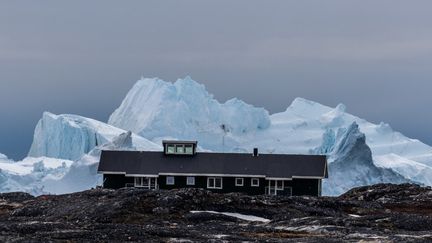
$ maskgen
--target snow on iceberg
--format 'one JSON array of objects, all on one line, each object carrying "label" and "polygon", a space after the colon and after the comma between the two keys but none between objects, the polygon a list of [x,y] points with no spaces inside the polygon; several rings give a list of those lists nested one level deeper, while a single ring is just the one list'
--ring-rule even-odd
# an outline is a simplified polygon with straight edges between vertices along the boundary
[{"label": "snow on iceberg", "polygon": [[0,161],[4,161],[9,159],[8,158],[6,155],[0,153]]},{"label": "snow on iceberg", "polygon": [[[333,150],[328,154],[329,168],[329,178],[323,182],[323,195],[338,195],[354,187],[374,184],[379,183],[405,183],[412,182],[392,170],[375,166],[372,157],[372,153],[366,142],[365,134],[361,133],[358,126],[355,122],[345,129],[340,129]],[[324,148],[329,146],[324,144]],[[323,139],[326,143],[327,139]]]},{"label": "snow on iceberg", "polygon": [[[42,157],[40,156],[72,160],[77,160],[97,146],[102,145],[111,141],[117,136],[126,132],[126,131],[92,119],[74,115],[55,115],[45,111],[42,118],[38,123],[35,130],[33,142],[29,154],[30,157]],[[132,135],[133,142],[142,147],[159,148],[161,147],[139,136]]]},{"label": "snow on iceberg", "polygon": [[69,160],[41,157],[36,158],[32,157],[28,157],[23,160],[16,162],[12,161],[0,162],[0,192],[7,192],[22,191],[37,195],[45,193],[41,181],[47,178],[62,178],[68,171],[73,162]]},{"label": "snow on iceberg", "polygon": [[198,140],[201,146],[207,149],[220,150],[223,142],[230,144],[230,136],[238,136],[252,133],[270,127],[270,120],[268,112],[262,108],[256,108],[237,99],[232,99],[222,104],[215,100],[212,95],[208,93],[203,85],[194,81],[189,77],[177,80],[174,84],[156,78],[139,80],[129,92],[118,109],[111,115],[108,124],[132,131],[150,140],[156,140],[165,137],[174,137],[178,139],[189,139]]},{"label": "snow on iceberg", "polygon": [[388,169],[393,171],[419,184],[428,185],[432,185],[432,167],[410,160],[402,157],[395,154],[390,154],[386,155],[376,156],[374,160],[375,165],[379,167]]}]

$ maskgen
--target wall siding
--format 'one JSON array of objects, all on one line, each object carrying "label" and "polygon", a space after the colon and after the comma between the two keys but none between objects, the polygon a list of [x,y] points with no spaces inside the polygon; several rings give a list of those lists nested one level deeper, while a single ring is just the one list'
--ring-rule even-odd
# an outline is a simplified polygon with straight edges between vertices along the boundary
[{"label": "wall siding", "polygon": [[[268,181],[263,178],[259,178],[259,187],[251,187],[251,178],[247,177],[243,177],[244,181],[244,186],[235,186],[235,177],[222,177],[222,189],[207,189],[207,176],[195,176],[195,185],[186,185],[187,176],[174,176],[175,180],[175,185],[166,185],[166,176],[158,176],[157,182],[160,189],[167,190],[181,188],[202,188],[210,191],[219,193],[240,192],[252,195],[258,195],[265,194],[265,187],[268,186]],[[299,196],[304,195],[317,196],[321,196],[321,180],[317,179],[294,179],[290,180],[284,181],[284,187],[292,187],[292,196]],[[116,175],[104,174],[103,177],[104,180],[103,185],[104,188],[108,188],[117,189],[122,188],[129,184],[133,186],[134,182],[134,177],[126,177],[123,175]]]},{"label": "wall siding", "polygon": [[175,185],[166,185],[166,176],[159,176],[158,180],[158,184],[160,189],[164,189],[187,188],[201,188],[206,189],[213,192],[225,193],[232,192],[243,192],[252,195],[259,195],[265,193],[265,178],[259,178],[260,183],[258,187],[251,187],[251,178],[244,178],[244,186],[235,186],[235,177],[222,177],[222,189],[207,189],[207,177],[203,176],[195,176],[195,185],[186,185],[187,176],[174,176],[175,180]]}]

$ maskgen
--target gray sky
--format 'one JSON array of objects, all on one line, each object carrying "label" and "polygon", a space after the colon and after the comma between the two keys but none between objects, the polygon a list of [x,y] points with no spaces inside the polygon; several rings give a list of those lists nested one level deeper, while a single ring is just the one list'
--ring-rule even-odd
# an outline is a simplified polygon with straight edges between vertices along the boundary
[{"label": "gray sky", "polygon": [[373,122],[385,121],[406,135],[432,144],[432,112],[430,112],[432,83],[432,1],[420,1],[374,0],[342,1],[201,1],[15,1],[0,1],[0,152],[16,159],[25,157],[32,140],[33,130],[43,111],[77,114],[105,121],[139,77],[159,77],[166,80],[173,80],[188,75],[201,82],[222,102],[235,96],[249,103],[267,108],[271,113],[285,110],[294,98],[299,96],[333,106],[341,102],[347,105],[349,112]]}]

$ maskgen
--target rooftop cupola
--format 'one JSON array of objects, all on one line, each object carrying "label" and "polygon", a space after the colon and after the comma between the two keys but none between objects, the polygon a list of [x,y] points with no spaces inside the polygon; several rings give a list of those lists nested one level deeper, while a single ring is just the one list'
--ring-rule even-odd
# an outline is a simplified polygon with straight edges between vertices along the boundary
[{"label": "rooftop cupola", "polygon": [[197,141],[188,141],[168,140],[163,140],[162,142],[164,149],[164,154],[167,155],[192,155],[196,154],[196,151]]}]

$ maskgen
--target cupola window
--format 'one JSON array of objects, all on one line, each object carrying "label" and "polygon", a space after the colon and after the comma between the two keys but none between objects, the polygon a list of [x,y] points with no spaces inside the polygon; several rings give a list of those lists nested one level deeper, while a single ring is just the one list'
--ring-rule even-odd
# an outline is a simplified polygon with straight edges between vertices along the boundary
[{"label": "cupola window", "polygon": [[197,142],[195,141],[163,141],[164,153],[167,155],[194,155],[196,152],[196,148]]}]

